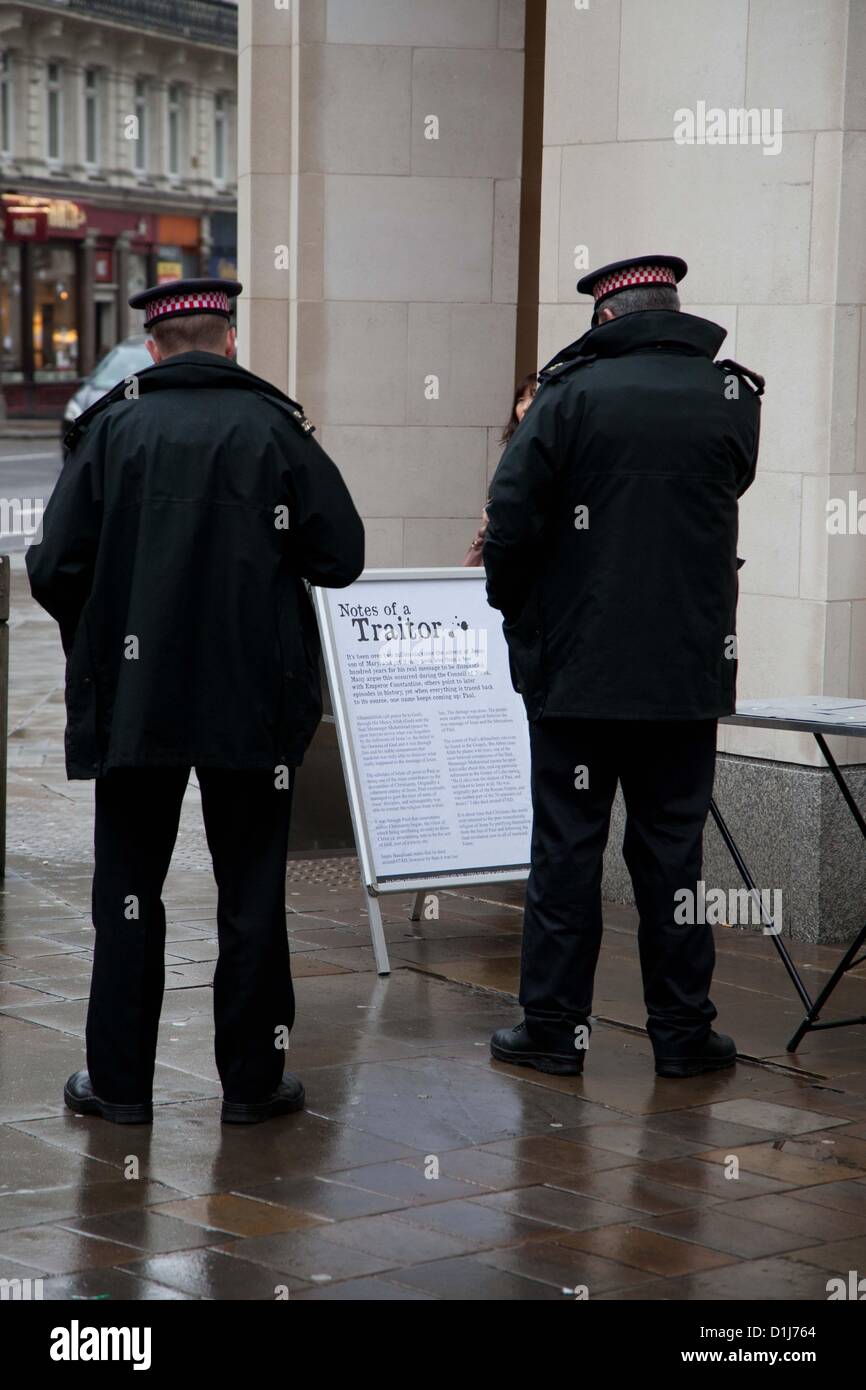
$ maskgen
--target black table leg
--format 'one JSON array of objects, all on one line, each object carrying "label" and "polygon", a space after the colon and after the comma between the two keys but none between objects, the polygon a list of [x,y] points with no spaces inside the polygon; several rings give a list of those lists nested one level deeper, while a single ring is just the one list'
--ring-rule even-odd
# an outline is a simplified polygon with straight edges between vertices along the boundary
[{"label": "black table leg", "polygon": [[[866,944],[866,924],[849,946],[814,1002],[811,998],[793,961],[763,905],[758,888],[732,835],[713,798],[710,807],[712,816],[743,880],[758,902],[762,920],[772,938],[788,973],[807,1011],[803,1021],[786,1046],[787,1052],[794,1052],[808,1032],[854,1025],[866,1024],[866,1015],[823,1023],[818,1021],[821,1010],[829,999],[840,979],[862,959],[859,954]],[[866,839],[866,822],[822,734],[815,731],[814,736],[838,787],[865,841]]]}]

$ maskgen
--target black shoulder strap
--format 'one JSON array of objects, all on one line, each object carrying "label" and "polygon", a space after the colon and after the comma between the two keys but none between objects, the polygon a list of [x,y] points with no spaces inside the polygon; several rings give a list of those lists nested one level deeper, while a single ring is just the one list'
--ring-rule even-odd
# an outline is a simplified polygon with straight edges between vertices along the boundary
[{"label": "black shoulder strap", "polygon": [[755,394],[761,397],[764,393],[765,378],[759,374],[730,359],[724,359],[713,363],[716,367],[727,373],[732,373],[742,380],[746,381]]},{"label": "black shoulder strap", "polygon": [[107,393],[98,399],[76,419],[64,435],[62,440],[63,446],[66,450],[72,450],[86,431],[94,418],[110,405],[124,398],[127,385],[128,378],[120,381]]},{"label": "black shoulder strap", "polygon": [[256,392],[260,399],[265,400],[279,409],[287,415],[293,425],[302,435],[309,437],[315,432],[316,426],[307,418],[301,405],[289,398],[262,392]]},{"label": "black shoulder strap", "polygon": [[539,387],[556,381],[560,381],[571,375],[577,369],[591,364],[597,360],[597,354],[587,354],[552,362],[542,369],[538,377]]}]

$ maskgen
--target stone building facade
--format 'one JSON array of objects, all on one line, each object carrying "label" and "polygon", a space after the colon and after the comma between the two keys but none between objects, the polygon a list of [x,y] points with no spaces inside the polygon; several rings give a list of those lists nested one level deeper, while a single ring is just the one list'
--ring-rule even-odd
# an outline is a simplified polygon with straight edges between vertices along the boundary
[{"label": "stone building facade", "polygon": [[102,353],[139,326],[127,305],[128,293],[155,280],[234,267],[236,256],[237,9],[219,0],[16,0],[0,8],[0,175],[4,217],[0,269],[0,341],[4,396],[11,414],[53,413],[75,379],[87,374]]}]

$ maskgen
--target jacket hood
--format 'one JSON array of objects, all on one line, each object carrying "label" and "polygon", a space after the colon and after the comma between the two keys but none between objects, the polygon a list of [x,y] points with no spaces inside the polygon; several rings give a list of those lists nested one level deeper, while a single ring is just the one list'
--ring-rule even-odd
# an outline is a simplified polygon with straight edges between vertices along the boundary
[{"label": "jacket hood", "polygon": [[[269,382],[256,376],[230,359],[209,352],[194,351],[174,356],[164,362],[133,374],[136,378],[138,393],[144,394],[156,391],[193,388],[216,389],[223,388],[240,389],[266,395],[288,407],[303,420],[303,413],[297,403]],[[127,398],[128,378],[125,378],[80,415],[64,436],[64,446],[71,450],[79,437],[102,411]]]}]

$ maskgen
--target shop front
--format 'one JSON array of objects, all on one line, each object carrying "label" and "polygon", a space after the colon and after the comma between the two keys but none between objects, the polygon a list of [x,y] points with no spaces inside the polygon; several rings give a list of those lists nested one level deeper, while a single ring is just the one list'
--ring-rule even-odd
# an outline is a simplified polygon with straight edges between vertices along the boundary
[{"label": "shop front", "polygon": [[3,194],[3,243],[0,267],[0,368],[7,415],[57,414],[79,378],[80,250],[86,233],[86,216],[81,206],[67,199],[43,199]]},{"label": "shop front", "polygon": [[1,198],[3,239],[0,243],[0,382],[7,418],[60,417],[67,401],[101,358],[120,341],[142,329],[141,316],[128,308],[128,297],[152,283],[199,273],[201,230],[199,217],[163,216],[38,195],[4,193]]}]

